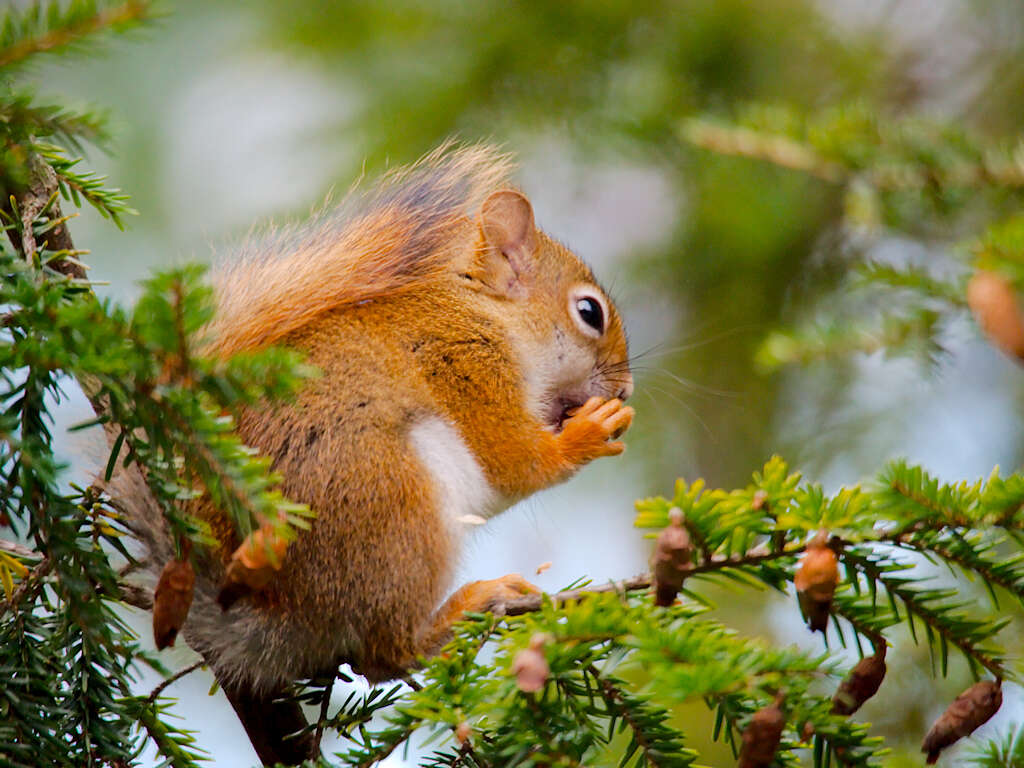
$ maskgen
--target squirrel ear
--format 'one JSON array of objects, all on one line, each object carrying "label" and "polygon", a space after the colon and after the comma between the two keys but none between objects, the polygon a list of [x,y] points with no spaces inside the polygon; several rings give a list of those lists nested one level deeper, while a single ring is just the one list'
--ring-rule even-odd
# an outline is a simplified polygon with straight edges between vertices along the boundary
[{"label": "squirrel ear", "polygon": [[480,255],[480,268],[485,274],[484,281],[499,292],[509,294],[518,292],[525,274],[529,270],[538,241],[532,207],[524,195],[516,191],[507,189],[492,193],[484,202],[481,208],[479,224],[484,243],[484,251]]}]

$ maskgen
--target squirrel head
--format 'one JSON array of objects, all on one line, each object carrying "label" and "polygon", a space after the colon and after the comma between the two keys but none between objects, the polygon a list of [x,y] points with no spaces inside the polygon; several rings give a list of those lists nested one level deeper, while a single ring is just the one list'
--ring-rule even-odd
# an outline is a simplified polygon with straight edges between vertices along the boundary
[{"label": "squirrel head", "polygon": [[477,223],[479,232],[470,273],[476,286],[498,300],[500,317],[495,318],[507,328],[520,357],[528,407],[542,421],[558,432],[570,412],[594,396],[627,399],[633,391],[625,330],[618,311],[589,268],[571,251],[542,232],[535,225],[532,206],[522,193],[505,188],[491,194],[482,205]]}]

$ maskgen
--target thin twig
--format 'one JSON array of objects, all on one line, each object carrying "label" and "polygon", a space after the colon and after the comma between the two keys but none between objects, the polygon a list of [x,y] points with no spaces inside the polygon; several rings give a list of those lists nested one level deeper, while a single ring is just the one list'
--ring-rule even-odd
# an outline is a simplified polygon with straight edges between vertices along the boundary
[{"label": "thin twig", "polygon": [[[61,214],[57,176],[52,167],[37,154],[31,153],[28,160],[30,176],[28,187],[15,196],[20,227],[14,227],[8,230],[8,237],[16,249],[21,252],[26,260],[31,264],[37,250],[33,227],[36,218],[46,210],[51,221],[57,222],[47,233],[46,249],[50,251],[60,251],[70,254],[76,253],[68,230],[64,223],[65,218]],[[83,280],[87,277],[85,269],[62,259],[55,259],[49,263],[49,267],[71,278]]]},{"label": "thin twig", "polygon": [[166,679],[156,686],[147,698],[147,703],[151,704],[155,702],[167,687],[183,677],[206,665],[205,660],[201,659],[192,664],[183,668]]},{"label": "thin twig", "polygon": [[414,691],[419,691],[423,689],[423,685],[417,681],[409,674],[400,679]]},{"label": "thin twig", "polygon": [[15,542],[0,539],[0,550],[15,556],[25,558],[38,560],[43,556],[36,551]]},{"label": "thin twig", "polygon": [[[730,556],[716,555],[683,568],[687,577],[703,573],[714,572],[725,569],[755,565],[768,561],[799,555],[806,549],[806,545],[803,544],[783,549],[777,549],[760,546],[753,548],[741,556]],[[604,585],[590,586],[561,592],[548,596],[554,603],[559,605],[578,600],[590,594],[610,592],[623,593],[641,591],[651,588],[652,578],[650,574],[642,574],[629,579],[610,582]],[[539,610],[543,603],[544,595],[537,594],[527,596],[506,602],[504,606],[506,615],[516,615]]]},{"label": "thin twig", "polygon": [[3,609],[0,613],[1,615],[20,603],[23,599],[35,589],[42,587],[44,580],[53,568],[55,564],[51,557],[44,557],[22,580],[18,586],[13,592],[8,600],[3,603]]},{"label": "thin twig", "polygon": [[[582,599],[589,595],[611,592],[622,593],[645,590],[651,588],[651,574],[642,574],[629,579],[609,582],[605,584],[564,591],[546,596],[557,605],[561,605]],[[533,594],[505,602],[504,607],[505,615],[513,616],[540,610],[545,596],[541,594]]]},{"label": "thin twig", "polygon": [[764,160],[779,166],[804,172],[831,183],[841,183],[849,174],[843,167],[820,156],[816,151],[785,136],[766,134],[745,128],[719,126],[699,120],[690,120],[685,123],[681,131],[683,138],[695,146],[711,150],[719,154],[740,156]]},{"label": "thin twig", "polygon": [[685,122],[680,132],[683,139],[695,146],[721,154],[763,160],[778,166],[803,172],[833,184],[843,184],[858,176],[878,189],[897,190],[910,190],[926,188],[934,184],[959,188],[972,188],[990,184],[1013,188],[1024,186],[1024,166],[1012,159],[1001,162],[986,160],[980,163],[962,162],[943,168],[932,169],[908,162],[877,165],[863,170],[851,168],[823,157],[812,147],[783,135],[768,133],[742,127],[717,125],[700,119]]},{"label": "thin twig", "polygon": [[[728,569],[752,566],[778,559],[798,556],[806,550],[806,544],[780,548],[759,545],[738,556],[713,555],[683,568],[686,577]],[[612,592],[622,594],[650,589],[653,577],[648,573],[627,579],[555,593],[546,596],[557,606],[583,599],[588,595]],[[897,545],[909,543],[907,537],[910,531],[904,527],[855,541],[834,537],[829,543],[839,549],[852,545],[893,544]],[[507,601],[503,606],[505,615],[513,616],[540,610],[546,597],[542,594],[534,594]],[[955,524],[951,521],[941,521],[933,530],[938,531]]]},{"label": "thin twig", "polygon": [[392,754],[397,748],[408,740],[416,729],[422,724],[422,720],[417,720],[414,726],[404,729],[399,738],[396,739],[386,746],[382,752],[377,752],[366,760],[359,763],[357,768],[369,768],[380,763]]},{"label": "thin twig", "polygon": [[153,609],[153,594],[151,590],[140,586],[127,583],[119,583],[118,586],[119,593],[118,597],[125,604],[147,611]]},{"label": "thin twig", "polygon": [[594,664],[588,664],[586,670],[597,682],[601,689],[603,697],[609,709],[613,706],[618,710],[618,714],[631,728],[636,744],[643,752],[649,765],[657,766],[660,762],[652,752],[650,744],[645,733],[635,719],[631,710],[626,705],[622,693],[619,688],[601,674]]},{"label": "thin twig", "polygon": [[[490,764],[484,762],[475,751],[473,748],[471,739],[467,738],[460,746],[458,751],[459,757],[464,757],[468,756],[471,759],[474,766],[478,766],[485,767]],[[458,725],[452,727],[453,732],[457,730]]]},{"label": "thin twig", "polygon": [[927,607],[927,598],[922,600],[921,595],[914,590],[896,580],[869,559],[847,555],[853,563],[867,578],[878,581],[888,593],[901,601],[907,614],[908,623],[912,622],[912,616],[915,616],[947,642],[960,650],[968,660],[972,659],[987,669],[998,679],[1003,679],[1008,672],[997,659],[987,653],[987,649],[978,646],[972,639],[953,635],[949,628],[936,620],[934,612]]},{"label": "thin twig", "polygon": [[[15,196],[17,210],[24,214],[32,212],[32,217],[26,221],[20,216],[16,217],[21,225],[21,233],[16,226],[8,230],[8,238],[12,244],[30,263],[36,251],[33,229],[34,217],[48,207],[50,219],[59,221],[47,234],[47,250],[62,251],[69,254],[77,253],[60,208],[58,178],[52,167],[38,154],[34,153],[29,156],[28,166],[30,177],[28,186]],[[113,425],[107,418],[110,409],[106,399],[99,395],[100,384],[90,375],[83,375],[77,380],[90,403],[96,416],[104,420],[104,428],[109,440],[113,440]],[[50,262],[49,267],[75,280],[85,281],[87,271],[75,260],[58,259]],[[7,209],[9,203],[1,202],[2,208]]]}]

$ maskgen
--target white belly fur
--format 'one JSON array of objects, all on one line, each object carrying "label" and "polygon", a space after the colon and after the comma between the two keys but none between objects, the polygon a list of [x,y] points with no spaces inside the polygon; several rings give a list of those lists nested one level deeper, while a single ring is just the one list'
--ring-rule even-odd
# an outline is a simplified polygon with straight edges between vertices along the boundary
[{"label": "white belly fur", "polygon": [[479,463],[463,439],[456,426],[438,417],[430,417],[419,422],[410,429],[409,438],[414,451],[433,481],[439,506],[439,512],[452,534],[459,539],[466,528],[476,525],[506,509],[511,504],[491,487]]}]

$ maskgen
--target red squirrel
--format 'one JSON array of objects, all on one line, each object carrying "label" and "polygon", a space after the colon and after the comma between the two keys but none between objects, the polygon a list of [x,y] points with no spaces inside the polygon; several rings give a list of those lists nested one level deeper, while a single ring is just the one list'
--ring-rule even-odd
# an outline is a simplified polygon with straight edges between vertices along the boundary
[{"label": "red squirrel", "polygon": [[[594,458],[619,454],[634,411],[622,403],[633,391],[624,327],[617,309],[580,258],[536,227],[530,201],[508,183],[510,160],[490,147],[445,147],[408,168],[391,173],[354,203],[213,268],[212,277],[217,303],[210,350],[222,356],[275,344],[298,348],[319,371],[290,403],[246,410],[239,419],[238,432],[246,443],[272,459],[286,497],[308,505],[317,517],[285,551],[280,569],[264,588],[223,610],[215,599],[240,538],[223,514],[198,502],[194,513],[209,521],[221,550],[197,558],[195,594],[182,636],[210,664],[264,761],[298,762],[308,756],[309,743],[283,736],[303,726],[299,709],[272,699],[291,681],[332,672],[345,661],[372,682],[403,676],[419,656],[437,652],[464,611],[481,611],[535,589],[518,574],[465,584],[444,602],[467,523],[491,517],[531,494],[565,480]],[[156,505],[140,503],[131,515],[157,570],[173,557],[173,547]]]}]

